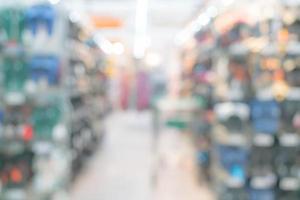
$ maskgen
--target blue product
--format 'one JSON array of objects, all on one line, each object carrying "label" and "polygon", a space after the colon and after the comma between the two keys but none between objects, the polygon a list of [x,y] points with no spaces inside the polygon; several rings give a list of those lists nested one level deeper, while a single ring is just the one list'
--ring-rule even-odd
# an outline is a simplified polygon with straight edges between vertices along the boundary
[{"label": "blue product", "polygon": [[250,195],[249,200],[275,200],[275,193],[273,189],[251,189],[250,191]]},{"label": "blue product", "polygon": [[272,100],[268,101],[264,101],[254,100],[251,104],[251,112],[252,124],[255,132],[260,133],[274,134],[278,131],[279,127],[280,115],[280,109],[279,105],[276,101]]},{"label": "blue product", "polygon": [[206,68],[205,65],[199,64],[198,64],[194,67],[194,72],[198,73],[202,73],[208,70]]},{"label": "blue product", "polygon": [[26,26],[31,30],[32,34],[36,35],[36,34],[41,26],[44,26],[47,30],[49,35],[51,35],[52,34],[54,25],[55,17],[56,14],[54,9],[51,5],[45,4],[41,4],[39,5],[35,5],[26,10],[25,15]]},{"label": "blue product", "polygon": [[223,192],[221,194],[218,199],[221,200],[248,200],[248,194],[244,187],[240,188],[236,188],[232,187],[234,188],[227,187],[229,188],[225,188]]},{"label": "blue product", "polygon": [[0,124],[3,124],[4,120],[4,115],[5,117],[4,112],[4,111],[0,109]]},{"label": "blue product", "polygon": [[230,175],[238,180],[244,181],[246,178],[245,170],[242,166],[238,165],[233,165],[232,169],[231,167]]},{"label": "blue product", "polygon": [[198,151],[197,154],[197,161],[198,165],[203,166],[208,166],[209,164],[210,159],[209,156],[209,152],[207,151]]},{"label": "blue product", "polygon": [[59,60],[57,57],[53,56],[37,56],[32,58],[29,64],[30,72],[30,76],[32,80],[37,81],[44,78],[45,79],[48,81],[49,85],[54,85],[58,83],[59,81],[60,65]]},{"label": "blue product", "polygon": [[245,149],[237,147],[229,146],[219,146],[218,149],[220,162],[227,172],[234,176],[237,176],[237,178],[242,178],[242,180],[245,176],[245,170],[247,165],[248,155],[248,151]]}]

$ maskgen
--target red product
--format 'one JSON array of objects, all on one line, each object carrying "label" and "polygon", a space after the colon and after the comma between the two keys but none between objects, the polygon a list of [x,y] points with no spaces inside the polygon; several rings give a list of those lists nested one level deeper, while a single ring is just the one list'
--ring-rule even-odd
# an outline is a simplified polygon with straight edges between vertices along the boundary
[{"label": "red product", "polygon": [[24,125],[23,130],[23,137],[24,141],[28,142],[32,140],[33,138],[33,129],[31,125]]}]

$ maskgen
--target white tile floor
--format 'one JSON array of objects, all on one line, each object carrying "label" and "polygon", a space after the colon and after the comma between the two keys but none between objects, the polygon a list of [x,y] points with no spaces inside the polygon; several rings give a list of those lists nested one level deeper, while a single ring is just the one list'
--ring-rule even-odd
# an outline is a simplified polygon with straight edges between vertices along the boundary
[{"label": "white tile floor", "polygon": [[199,185],[194,174],[194,167],[192,159],[192,150],[187,139],[184,135],[171,131],[164,130],[159,140],[159,147],[155,154],[152,147],[151,117],[150,113],[142,113],[130,112],[120,113],[111,114],[107,121],[107,134],[102,148],[95,155],[86,168],[78,178],[72,190],[71,195],[71,200],[176,200],[208,200],[213,199],[207,189]]}]

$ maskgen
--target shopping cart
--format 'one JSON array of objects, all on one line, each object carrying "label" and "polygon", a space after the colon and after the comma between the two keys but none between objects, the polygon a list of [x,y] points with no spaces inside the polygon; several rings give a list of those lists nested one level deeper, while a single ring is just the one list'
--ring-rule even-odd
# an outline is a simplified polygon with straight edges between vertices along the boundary
[{"label": "shopping cart", "polygon": [[[209,164],[209,148],[198,148],[196,138],[200,137],[193,137],[197,135],[192,132],[195,131],[195,126],[199,132],[199,127],[196,127],[195,124],[199,125],[202,120],[201,117],[201,113],[203,113],[199,104],[195,99],[189,98],[185,99],[163,99],[157,103],[153,110],[153,126],[154,130],[153,141],[153,149],[155,154],[158,154],[159,148],[158,142],[161,137],[161,133],[165,132],[167,130],[171,132],[175,132],[179,134],[185,134],[183,135],[195,142],[196,146],[195,151],[195,164],[203,165],[203,169],[204,168],[210,169],[206,166]],[[154,177],[156,177],[156,170],[154,173]]]},{"label": "shopping cart", "polygon": [[201,118],[199,118],[199,114],[201,117],[201,106],[199,106],[199,102],[192,98],[173,99],[169,98],[170,99],[163,99],[157,102],[157,103],[153,108],[153,127],[155,137],[158,135],[162,127],[167,127],[176,129],[181,131],[188,130],[192,131],[194,123],[195,125],[197,121],[201,121]]}]

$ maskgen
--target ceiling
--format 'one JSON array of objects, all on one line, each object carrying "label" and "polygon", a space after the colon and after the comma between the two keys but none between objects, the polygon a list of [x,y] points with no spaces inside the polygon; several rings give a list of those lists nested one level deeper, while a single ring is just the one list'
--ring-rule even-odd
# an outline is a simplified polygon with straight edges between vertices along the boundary
[{"label": "ceiling", "polygon": [[[147,20],[146,35],[148,42],[148,48],[161,54],[166,62],[168,57],[173,56],[174,50],[174,40],[175,36],[196,13],[200,8],[200,4],[204,0],[148,0],[147,11],[148,9]],[[136,14],[137,0],[87,0],[83,1],[77,0],[73,0],[73,4],[68,4],[73,10],[93,14],[105,16],[110,16],[123,20],[123,27],[115,29],[100,29],[98,32],[106,37],[123,41],[129,49],[133,49],[136,35]]]}]

